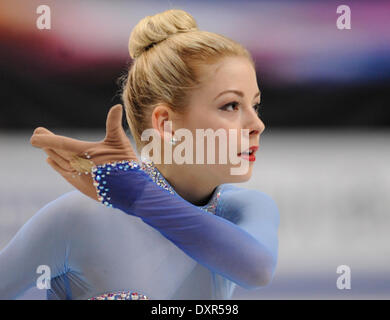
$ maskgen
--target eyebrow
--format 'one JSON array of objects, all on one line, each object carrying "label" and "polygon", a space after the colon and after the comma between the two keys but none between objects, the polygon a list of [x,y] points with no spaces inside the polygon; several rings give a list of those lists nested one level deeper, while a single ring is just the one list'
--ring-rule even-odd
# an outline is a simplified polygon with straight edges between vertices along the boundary
[{"label": "eyebrow", "polygon": [[[214,99],[215,100],[220,96],[226,93],[230,92],[235,93],[241,97],[245,96],[243,95],[245,94],[241,91],[237,90],[227,90],[225,91],[224,91],[218,94]],[[259,91],[255,94],[254,98],[258,97],[259,95],[260,97],[260,91]]]}]

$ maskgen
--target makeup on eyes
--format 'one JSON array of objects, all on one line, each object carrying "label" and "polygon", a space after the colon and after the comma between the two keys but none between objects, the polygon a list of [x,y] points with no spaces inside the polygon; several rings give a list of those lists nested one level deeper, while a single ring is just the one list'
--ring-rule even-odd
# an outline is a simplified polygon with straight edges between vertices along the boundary
[{"label": "makeup on eyes", "polygon": [[[223,106],[218,109],[222,110],[227,111],[226,108],[230,106],[237,107],[240,103],[236,101],[233,101],[228,103],[223,105]],[[258,114],[259,109],[262,107],[261,102],[257,103],[256,104],[252,106]]]}]

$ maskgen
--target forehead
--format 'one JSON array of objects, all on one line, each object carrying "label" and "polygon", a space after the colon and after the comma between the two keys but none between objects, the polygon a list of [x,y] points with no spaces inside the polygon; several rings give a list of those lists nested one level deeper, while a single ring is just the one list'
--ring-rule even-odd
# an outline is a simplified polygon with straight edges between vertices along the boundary
[{"label": "forehead", "polygon": [[226,57],[213,64],[204,66],[200,69],[201,73],[200,79],[201,85],[199,89],[201,90],[203,94],[215,94],[228,89],[236,89],[244,92],[248,92],[251,96],[258,90],[256,75],[255,69],[247,58],[243,57]]}]

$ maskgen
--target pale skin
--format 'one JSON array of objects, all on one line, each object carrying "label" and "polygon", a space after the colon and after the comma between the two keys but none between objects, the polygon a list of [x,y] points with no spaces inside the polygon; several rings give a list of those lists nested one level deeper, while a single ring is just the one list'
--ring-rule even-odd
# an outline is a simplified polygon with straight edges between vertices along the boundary
[{"label": "pale skin", "polygon": [[[183,115],[176,114],[172,109],[163,104],[156,106],[151,115],[151,127],[159,132],[163,145],[165,121],[172,121],[172,135],[178,128],[186,128],[192,132],[195,138],[195,129],[209,129],[216,130],[221,128],[225,130],[236,129],[239,137],[242,129],[249,129],[249,146],[259,146],[260,135],[266,127],[253,107],[260,102],[260,93],[257,83],[255,70],[246,57],[226,57],[214,64],[205,66],[202,75],[202,85],[192,91],[187,108],[187,112]],[[122,113],[122,105],[116,105],[110,109],[106,123],[106,136],[104,140],[97,142],[87,142],[56,135],[44,128],[37,128],[31,138],[31,144],[44,150],[48,156],[47,162],[69,182],[86,195],[96,200],[96,192],[92,184],[92,179],[90,175],[77,175],[70,162],[76,154],[84,158],[86,152],[89,156],[91,161],[97,165],[111,161],[126,160],[138,160],[134,151],[121,125]],[[244,175],[230,175],[230,168],[239,165],[227,164],[158,164],[154,164],[181,197],[196,205],[202,205],[207,202],[216,186],[225,183],[246,181],[251,177],[254,162],[250,162],[248,172]],[[227,90],[234,90],[238,92],[221,93]],[[243,151],[238,140],[238,151]]]}]

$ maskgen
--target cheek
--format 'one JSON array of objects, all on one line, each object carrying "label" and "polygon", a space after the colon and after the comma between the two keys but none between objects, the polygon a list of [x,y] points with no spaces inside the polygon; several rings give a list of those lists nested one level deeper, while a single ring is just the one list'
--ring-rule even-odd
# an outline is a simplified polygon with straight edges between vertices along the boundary
[{"label": "cheek", "polygon": [[[228,170],[233,164],[230,163],[229,152],[231,152],[236,156],[241,150],[241,128],[233,121],[222,117],[217,113],[202,111],[200,107],[199,110],[188,113],[182,121],[182,127],[187,129],[191,132],[193,140],[193,158],[195,162],[196,152],[197,129],[204,129],[202,130],[210,129],[214,132],[222,129],[227,137],[225,141],[226,147],[221,148],[226,151],[227,164],[219,164],[219,146],[220,142],[218,136],[215,140],[215,162],[217,166],[221,166],[220,170],[224,171]],[[205,165],[207,162],[207,139],[203,138],[203,144],[204,148],[202,149]],[[234,135],[229,134],[231,129],[236,134]],[[212,169],[216,169],[215,164]],[[229,168],[223,168],[228,166]]]},{"label": "cheek", "polygon": [[[208,143],[207,138],[203,137],[203,153],[206,161],[206,157],[209,152],[214,152],[215,158],[215,164],[216,164],[222,167],[227,166],[232,166],[231,160],[238,161],[232,158],[237,156],[241,149],[241,145],[240,130],[236,127],[227,125],[221,121],[221,125],[215,122],[211,123],[209,127],[201,128],[205,130],[210,128],[214,133],[218,132],[223,131],[223,135],[215,134],[214,147],[212,150],[208,148]],[[196,133],[196,129],[193,130],[194,144],[195,149]],[[226,159],[226,164],[222,163],[222,159]],[[223,170],[228,170],[226,169],[220,169]],[[220,158],[220,153],[222,154]]]},{"label": "cheek", "polygon": [[214,118],[212,116],[212,112],[209,112],[207,108],[203,107],[200,103],[200,105],[190,107],[189,111],[184,115],[182,119],[182,123],[183,127],[190,129],[202,128],[206,128],[208,127],[210,122],[210,118]]},{"label": "cheek", "polygon": [[216,130],[220,128],[228,128],[232,127],[232,119],[224,117],[220,110],[216,108],[210,107],[202,107],[202,105],[196,106],[198,107],[193,107],[190,112],[187,113],[183,119],[183,126],[191,130],[200,129],[206,129],[210,128],[211,129]]},{"label": "cheek", "polygon": [[[219,127],[223,129],[226,135],[226,144],[227,156],[229,160],[229,154],[236,155],[241,151],[241,133],[239,128],[232,126],[226,126],[226,125],[223,127]],[[216,144],[216,148],[220,147],[218,146],[220,145]]]}]

